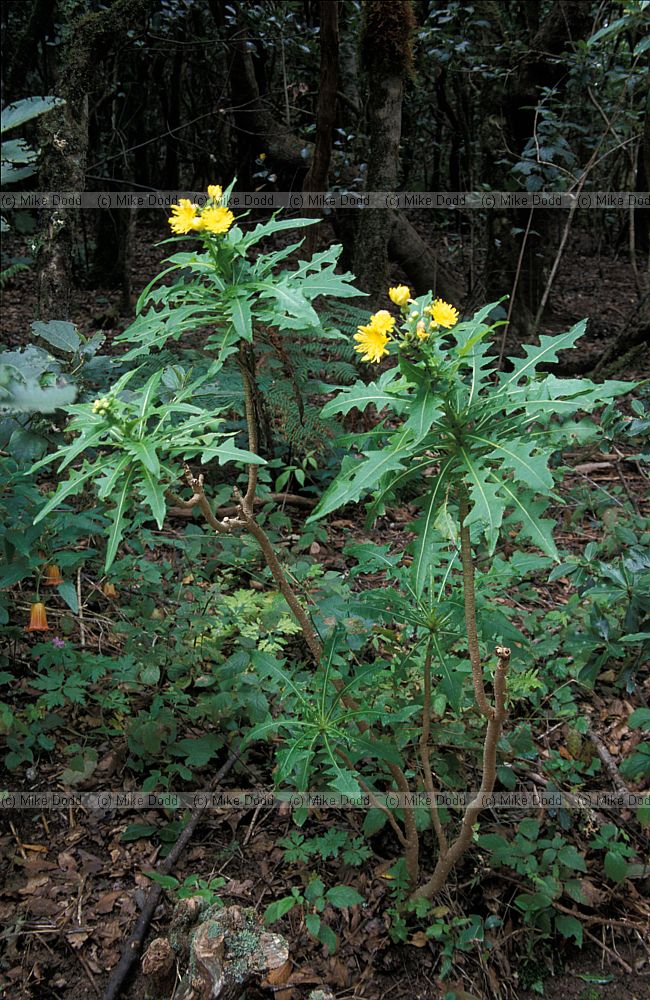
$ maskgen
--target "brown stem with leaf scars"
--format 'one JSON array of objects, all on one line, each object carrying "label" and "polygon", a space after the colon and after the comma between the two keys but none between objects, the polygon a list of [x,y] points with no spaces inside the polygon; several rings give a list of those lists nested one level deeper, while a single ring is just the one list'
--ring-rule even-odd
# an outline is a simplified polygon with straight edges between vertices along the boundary
[{"label": "brown stem with leaf scars", "polygon": [[429,879],[412,894],[412,899],[422,898],[430,899],[443,888],[451,871],[471,845],[473,836],[473,826],[479,814],[485,805],[485,800],[493,790],[496,779],[496,757],[497,747],[506,713],[506,682],[510,659],[510,649],[506,647],[497,647],[495,651],[498,659],[494,681],[494,694],[495,706],[488,720],[483,752],[483,769],[481,785],[477,795],[466,807],[458,836],[445,853],[441,852],[433,873]]},{"label": "brown stem with leaf scars", "polygon": [[474,689],[476,702],[482,714],[488,719],[492,718],[495,710],[489,705],[485,693],[476,621],[475,576],[471,545],[470,528],[465,522],[469,512],[469,503],[466,487],[462,484],[459,491],[460,509],[460,525],[461,559],[463,578],[465,620]]},{"label": "brown stem with leaf scars", "polygon": [[434,783],[430,760],[430,744],[429,746],[431,715],[431,672],[434,642],[434,636],[430,635],[425,657],[424,672],[424,690],[422,724],[419,743],[420,753],[424,775],[424,786],[430,801],[430,814],[432,823],[438,842],[440,856],[444,856],[448,848],[446,836],[440,820],[436,798],[438,791]]}]

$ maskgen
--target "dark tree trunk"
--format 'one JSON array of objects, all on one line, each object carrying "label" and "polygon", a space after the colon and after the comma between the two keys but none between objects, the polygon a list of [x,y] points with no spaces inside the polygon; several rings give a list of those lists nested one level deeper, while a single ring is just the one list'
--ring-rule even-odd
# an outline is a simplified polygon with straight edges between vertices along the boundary
[{"label": "dark tree trunk", "polygon": [[[116,0],[109,9],[83,15],[72,25],[62,58],[58,94],[66,99],[66,105],[44,116],[41,123],[41,181],[45,190],[82,193],[85,189],[85,175],[88,140],[88,95],[95,78],[97,64],[110,46],[114,46],[133,24],[146,15],[152,5],[151,0]],[[43,319],[68,319],[71,314],[74,264],[76,258],[78,213],[66,208],[46,212],[42,223],[41,242],[37,259],[38,273],[38,311]]]},{"label": "dark tree trunk", "polygon": [[233,116],[236,135],[238,164],[237,175],[242,183],[250,182],[251,164],[261,145],[272,163],[295,171],[298,166],[307,170],[311,155],[303,156],[303,150],[313,151],[313,145],[301,141],[290,128],[275,117],[261,96],[252,57],[242,31],[238,30],[233,40],[234,51],[231,75],[231,91],[234,108]]},{"label": "dark tree trunk", "polygon": [[[370,137],[366,189],[375,192],[396,191],[399,175],[399,150],[404,80],[411,67],[412,57],[410,37],[414,22],[410,0],[388,3],[377,0],[367,0],[364,9],[361,46],[368,87],[368,121]],[[385,293],[388,273],[388,249],[390,222],[388,210],[380,208],[364,208],[359,214],[354,251],[354,268],[360,287],[375,297]]]},{"label": "dark tree trunk", "polygon": [[[638,163],[636,177],[636,192],[648,192],[650,188],[650,67],[648,74],[648,85],[642,137],[638,155]],[[638,249],[646,252],[650,251],[650,208],[644,207],[637,207],[634,213],[634,218],[636,241]]]},{"label": "dark tree trunk", "polygon": [[167,109],[167,119],[165,123],[167,130],[164,172],[164,185],[167,190],[176,190],[179,185],[179,144],[177,132],[181,118],[181,110],[183,55],[183,47],[178,47],[175,52],[172,67],[171,76],[168,87],[169,98]]},{"label": "dark tree trunk", "polygon": [[[592,22],[592,4],[587,0],[557,0],[541,23],[541,3],[524,4],[524,12],[531,38],[527,53],[514,74],[512,87],[507,90],[507,102],[502,113],[506,149],[493,150],[494,159],[502,159],[504,151],[521,155],[535,131],[536,113],[542,88],[553,88],[560,94],[566,80],[566,67],[558,57],[575,41],[585,36]],[[535,331],[535,321],[546,283],[546,274],[553,243],[551,231],[551,213],[547,210],[535,211],[531,220],[529,208],[508,213],[492,212],[488,215],[488,248],[485,280],[487,300],[496,299],[512,291],[516,277],[517,283],[513,299],[510,325],[521,335],[532,335]],[[496,179],[499,185],[505,186],[508,174]]]},{"label": "dark tree trunk", "polygon": [[[327,0],[320,0],[320,84],[316,115],[316,136],[313,157],[303,185],[303,191],[326,191],[328,184],[328,174],[331,158],[333,131],[336,120],[337,95],[339,70],[338,21],[338,5]],[[316,235],[314,226],[307,234],[307,252],[314,253]]]},{"label": "dark tree trunk", "polygon": [[342,94],[354,117],[354,128],[358,127],[358,121],[362,112],[362,103],[358,85],[358,64],[357,39],[353,36],[350,24],[352,20],[351,4],[344,0],[337,5],[338,11],[340,34],[340,65],[341,87]]}]

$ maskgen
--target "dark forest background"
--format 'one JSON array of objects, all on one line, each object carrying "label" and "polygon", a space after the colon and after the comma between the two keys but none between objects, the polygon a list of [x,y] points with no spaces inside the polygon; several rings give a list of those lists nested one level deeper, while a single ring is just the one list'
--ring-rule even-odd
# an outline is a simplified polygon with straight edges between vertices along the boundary
[{"label": "dark forest background", "polygon": [[[24,126],[24,132],[41,150],[38,183],[41,190],[198,190],[236,176],[241,190],[570,191],[647,191],[650,172],[649,73],[646,5],[579,2],[431,3],[422,0],[228,3],[212,0],[117,0],[111,4],[74,0],[9,0],[2,12],[2,103],[49,93],[64,98],[67,104]],[[381,297],[391,276],[407,281],[418,293],[429,287],[465,309],[508,294],[509,334],[520,340],[588,312],[596,349],[580,362],[586,369],[622,356],[647,336],[649,209],[623,209],[388,212],[344,210],[329,214],[318,238],[342,241],[361,287]],[[164,231],[165,213],[85,210],[35,218],[24,213],[13,221],[3,266],[34,258],[41,318],[75,318],[76,304],[92,289],[119,289],[122,310],[128,311],[134,278],[133,255],[143,225]],[[34,179],[18,179],[16,187],[34,188]]]}]

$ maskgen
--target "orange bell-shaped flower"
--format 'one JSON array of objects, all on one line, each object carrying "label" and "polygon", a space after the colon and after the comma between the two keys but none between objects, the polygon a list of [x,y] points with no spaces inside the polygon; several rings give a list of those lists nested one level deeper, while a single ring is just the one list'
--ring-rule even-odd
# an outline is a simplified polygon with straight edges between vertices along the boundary
[{"label": "orange bell-shaped flower", "polygon": [[34,631],[49,631],[50,628],[47,622],[46,611],[45,605],[41,602],[31,603],[30,619],[29,624],[25,630],[29,632]]},{"label": "orange bell-shaped flower", "polygon": [[110,582],[105,582],[102,587],[102,592],[105,597],[109,599],[116,599],[118,596],[118,592],[114,584]]},{"label": "orange bell-shaped flower", "polygon": [[43,586],[57,586],[63,583],[64,579],[61,573],[59,566],[55,564],[50,564],[45,566],[42,582]]}]

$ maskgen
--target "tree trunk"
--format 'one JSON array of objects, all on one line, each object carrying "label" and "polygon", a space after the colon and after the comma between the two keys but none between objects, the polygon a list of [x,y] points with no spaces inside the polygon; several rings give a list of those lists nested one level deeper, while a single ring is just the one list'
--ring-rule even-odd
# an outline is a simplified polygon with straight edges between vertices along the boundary
[{"label": "tree trunk", "polygon": [[[638,156],[638,163],[636,177],[636,192],[646,192],[650,190],[650,66],[648,73],[648,85],[642,135]],[[634,210],[634,218],[636,241],[638,249],[646,252],[650,251],[650,209],[646,207],[639,207]]]},{"label": "tree trunk", "polygon": [[[84,15],[71,25],[62,60],[57,93],[66,99],[66,105],[43,116],[41,123],[41,182],[45,190],[82,193],[85,189],[85,175],[88,140],[88,93],[91,88],[97,64],[110,45],[114,45],[138,19],[144,16],[152,6],[152,0],[117,0],[108,9]],[[37,258],[38,274],[38,312],[42,319],[68,319],[71,313],[77,240],[78,212],[69,208],[58,208],[44,212],[40,246]]]},{"label": "tree trunk", "polygon": [[[591,3],[580,0],[556,0],[544,20],[540,23],[541,4],[524,4],[527,23],[531,36],[527,53],[515,73],[512,88],[507,91],[507,102],[502,111],[505,148],[493,150],[494,159],[502,159],[504,152],[520,155],[535,132],[537,109],[542,88],[555,88],[556,94],[560,94],[566,80],[566,69],[559,57],[572,42],[585,36],[591,24]],[[534,334],[535,319],[544,290],[547,266],[553,243],[551,230],[552,216],[549,210],[536,210],[531,218],[529,209],[520,209],[510,213],[496,212],[489,213],[487,230],[488,248],[485,280],[487,300],[496,299],[513,290],[516,277],[517,282],[511,305],[510,325],[522,336]],[[495,181],[500,187],[508,189],[509,171]]]},{"label": "tree trunk", "polygon": [[396,261],[408,276],[416,295],[420,295],[431,289],[434,295],[452,303],[460,303],[464,293],[461,283],[444,264],[440,262],[427,243],[420,236],[402,212],[392,212],[391,216],[392,226],[385,226],[390,233],[388,247],[390,257]]},{"label": "tree trunk", "polygon": [[[303,185],[303,191],[327,191],[328,174],[331,157],[333,131],[336,119],[336,112],[338,81],[338,5],[328,0],[320,0],[320,84],[316,115],[316,136],[313,157]],[[312,227],[307,236],[307,244],[308,252],[313,253],[315,246],[316,228]]]},{"label": "tree trunk", "polygon": [[[370,137],[366,189],[370,191],[395,191],[398,185],[402,106],[404,79],[411,66],[412,57],[410,37],[414,22],[410,0],[387,4],[381,0],[370,0],[365,4],[361,44],[368,85],[368,119]],[[387,208],[365,208],[360,211],[356,234],[353,264],[360,287],[375,297],[386,293],[390,220]]]}]

